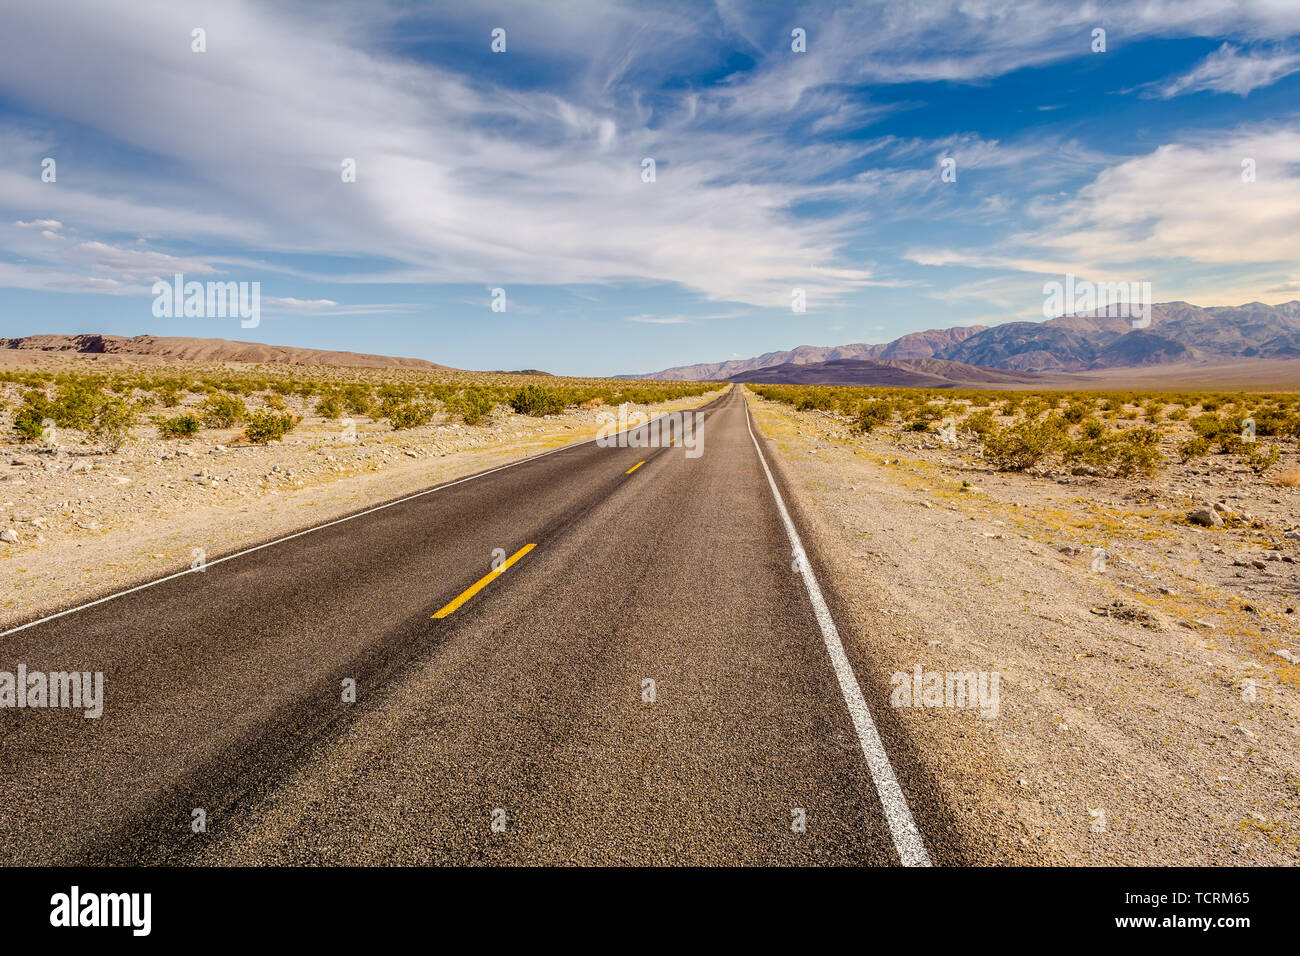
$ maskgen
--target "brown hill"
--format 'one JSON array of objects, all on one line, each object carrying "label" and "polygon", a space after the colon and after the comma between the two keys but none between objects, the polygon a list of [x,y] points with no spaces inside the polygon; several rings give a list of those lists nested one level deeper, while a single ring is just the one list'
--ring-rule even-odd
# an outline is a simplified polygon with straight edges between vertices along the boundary
[{"label": "brown hill", "polygon": [[142,335],[131,337],[95,334],[66,335],[47,334],[0,339],[0,350],[110,356],[148,361],[170,361],[262,363],[373,368],[449,369],[425,360],[341,351],[322,350],[215,339]]}]

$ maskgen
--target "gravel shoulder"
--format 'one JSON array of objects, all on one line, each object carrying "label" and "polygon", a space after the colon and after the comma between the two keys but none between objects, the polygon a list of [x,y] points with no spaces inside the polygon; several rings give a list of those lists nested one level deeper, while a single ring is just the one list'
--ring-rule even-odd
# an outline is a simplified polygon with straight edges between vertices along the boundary
[{"label": "gravel shoulder", "polygon": [[[870,664],[863,683],[911,689],[917,666],[924,676],[972,673],[998,679],[996,717],[941,694],[894,708],[924,771],[959,824],[974,862],[991,864],[1170,865],[1280,865],[1300,863],[1300,704],[1299,547],[1295,536],[1300,492],[1223,466],[1168,469],[1155,479],[1130,480],[995,473],[979,460],[977,446],[944,447],[921,436],[890,433],[855,434],[848,420],[827,412],[803,412],[749,395],[756,421],[779,453],[778,461],[848,616],[840,627],[851,652]],[[1208,502],[1219,505],[1223,526],[1203,527],[1186,521],[1187,510]]]}]

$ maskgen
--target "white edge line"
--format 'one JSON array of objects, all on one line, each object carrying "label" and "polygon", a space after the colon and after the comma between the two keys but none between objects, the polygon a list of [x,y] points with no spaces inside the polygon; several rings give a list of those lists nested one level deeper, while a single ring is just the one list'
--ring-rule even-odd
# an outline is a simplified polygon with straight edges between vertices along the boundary
[{"label": "white edge line", "polygon": [[[598,440],[598,436],[505,464],[493,469],[464,477],[349,515],[318,525],[206,562],[202,568],[189,568],[32,621],[1,632],[0,639],[30,628],[160,584],[192,573],[201,573],[207,568],[284,542],[301,536],[377,512],[447,488],[558,453],[580,447]],[[642,428],[672,412],[665,412],[633,428]]]},{"label": "white edge line", "polygon": [[812,570],[800,538],[750,424],[749,403],[745,400],[746,424],[773,494],[807,590],[836,676],[882,806],[900,860],[904,866],[932,866],[921,836],[893,770],[829,610]]}]

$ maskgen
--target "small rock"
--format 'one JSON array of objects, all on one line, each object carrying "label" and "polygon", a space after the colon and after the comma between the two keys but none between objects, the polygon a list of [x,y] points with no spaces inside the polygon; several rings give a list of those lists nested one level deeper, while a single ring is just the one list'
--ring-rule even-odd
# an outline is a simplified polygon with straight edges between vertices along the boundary
[{"label": "small rock", "polygon": [[1202,508],[1188,512],[1186,516],[1189,521],[1195,524],[1207,527],[1222,527],[1224,523],[1223,519],[1218,512],[1211,508]]}]

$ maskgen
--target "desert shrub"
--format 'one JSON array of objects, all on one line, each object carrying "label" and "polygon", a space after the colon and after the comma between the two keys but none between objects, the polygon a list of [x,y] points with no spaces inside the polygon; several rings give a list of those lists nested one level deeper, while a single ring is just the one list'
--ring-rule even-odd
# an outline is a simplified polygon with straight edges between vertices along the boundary
[{"label": "desert shrub", "polygon": [[282,439],[297,423],[293,416],[289,414],[279,414],[267,411],[258,411],[250,414],[247,419],[244,435],[250,442],[257,444],[264,444],[270,441]]},{"label": "desert shrub", "polygon": [[1098,439],[1106,432],[1106,425],[1100,420],[1094,417],[1090,417],[1081,422],[1081,430],[1084,436],[1089,439]]},{"label": "desert shrub", "polygon": [[433,416],[433,408],[429,405],[412,402],[407,402],[399,405],[389,407],[386,415],[393,429],[398,430],[421,426],[429,423]]},{"label": "desert shrub", "polygon": [[154,421],[162,438],[191,438],[198,434],[202,423],[194,416],[187,414],[182,414],[169,418],[159,418]]},{"label": "desert shrub", "polygon": [[206,399],[198,406],[204,426],[215,428],[231,428],[246,417],[247,410],[242,400],[231,394],[217,394]]},{"label": "desert shrub", "polygon": [[94,380],[68,382],[59,386],[54,397],[51,417],[59,427],[89,431],[92,427],[99,409],[107,400]]},{"label": "desert shrub", "polygon": [[328,395],[320,399],[316,405],[316,412],[325,419],[332,420],[336,420],[340,418],[342,411],[342,403],[340,399],[337,395]]},{"label": "desert shrub", "polygon": [[1092,411],[1092,406],[1090,403],[1078,402],[1069,404],[1062,414],[1066,421],[1072,424],[1078,424],[1084,420]]},{"label": "desert shrub", "polygon": [[1230,430],[1228,425],[1214,413],[1206,413],[1194,417],[1189,423],[1193,433],[1199,437],[1209,440],[1217,439],[1221,435]]},{"label": "desert shrub", "polygon": [[164,407],[169,408],[177,407],[181,401],[181,393],[178,387],[173,385],[164,385],[154,391],[157,396],[159,401]]},{"label": "desert shrub", "polygon": [[1260,442],[1243,442],[1238,438],[1233,449],[1256,474],[1262,474],[1274,465],[1280,460],[1280,450],[1274,445],[1266,445]]},{"label": "desert shrub", "polygon": [[1211,445],[1208,439],[1199,436],[1180,442],[1176,448],[1182,462],[1186,463],[1196,458],[1204,456],[1209,453]]},{"label": "desert shrub", "polygon": [[468,387],[455,400],[455,410],[459,411],[465,423],[469,425],[477,424],[492,411],[496,404],[496,396],[486,389],[478,387]]},{"label": "desert shrub", "polygon": [[46,417],[40,413],[38,409],[29,404],[19,409],[14,418],[13,429],[29,441],[39,441],[43,431],[43,423]]},{"label": "desert shrub", "polygon": [[1158,432],[1153,428],[1141,427],[1097,437],[1066,442],[1062,450],[1062,463],[1068,466],[1085,465],[1108,477],[1129,477],[1154,474],[1161,460],[1158,448]]},{"label": "desert shrub", "polygon": [[990,408],[985,408],[966,417],[962,423],[964,429],[982,437],[997,427],[994,421],[994,411]]},{"label": "desert shrub", "polygon": [[1155,473],[1162,459],[1158,448],[1159,434],[1155,429],[1144,427],[1128,429],[1110,441],[1107,465],[1112,476],[1119,477],[1149,476]]},{"label": "desert shrub", "polygon": [[1042,421],[1023,420],[1013,425],[998,428],[982,436],[984,458],[1000,471],[1022,471],[1034,466],[1058,449],[1064,441],[1060,417],[1050,417]]},{"label": "desert shrub", "polygon": [[813,389],[799,397],[795,402],[795,407],[797,411],[820,410],[832,410],[835,406],[835,399],[832,393],[826,389]]},{"label": "desert shrub", "polygon": [[561,412],[565,407],[561,399],[545,386],[531,384],[520,387],[507,402],[516,413],[538,417]]},{"label": "desert shrub", "polygon": [[878,425],[885,424],[892,420],[893,412],[893,403],[883,400],[875,400],[866,402],[857,408],[855,427],[859,432],[868,433]]},{"label": "desert shrub", "polygon": [[372,390],[370,386],[357,383],[353,383],[343,387],[341,391],[341,397],[345,410],[351,415],[369,415],[373,407],[373,401]]},{"label": "desert shrub", "polygon": [[1040,398],[1035,397],[1028,400],[1021,405],[1021,414],[1027,419],[1035,419],[1044,412],[1048,410],[1048,406],[1046,402]]},{"label": "desert shrub", "polygon": [[103,400],[97,408],[93,419],[86,431],[93,440],[103,443],[110,452],[116,452],[129,437],[130,428],[135,424],[135,411],[128,402],[119,398]]}]

